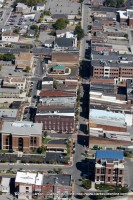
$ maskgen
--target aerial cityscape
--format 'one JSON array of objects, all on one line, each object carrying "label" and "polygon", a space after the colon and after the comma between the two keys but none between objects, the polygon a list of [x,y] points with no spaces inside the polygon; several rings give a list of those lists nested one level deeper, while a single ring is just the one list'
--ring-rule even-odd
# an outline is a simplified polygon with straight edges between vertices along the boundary
[{"label": "aerial cityscape", "polygon": [[133,0],[0,0],[0,200],[76,200],[80,199],[87,200],[97,200],[101,199],[106,200],[133,200],[133,102]]}]

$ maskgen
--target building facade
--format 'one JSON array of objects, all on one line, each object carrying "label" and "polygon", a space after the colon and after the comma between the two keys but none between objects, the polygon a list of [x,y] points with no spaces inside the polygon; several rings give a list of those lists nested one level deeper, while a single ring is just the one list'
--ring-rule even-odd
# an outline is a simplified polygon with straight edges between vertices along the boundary
[{"label": "building facade", "polygon": [[8,122],[4,121],[2,126],[1,133],[2,149],[5,150],[10,150],[17,151],[28,152],[31,150],[35,150],[42,145],[42,123],[35,123],[23,121],[24,122]]},{"label": "building facade", "polygon": [[4,32],[2,35],[2,41],[13,42],[18,42],[19,40],[19,35],[14,33],[12,33]]},{"label": "building facade", "polygon": [[105,184],[119,186],[124,186],[124,158],[123,153],[122,151],[106,150],[98,150],[97,152],[96,150],[95,167],[95,183],[98,184]]}]

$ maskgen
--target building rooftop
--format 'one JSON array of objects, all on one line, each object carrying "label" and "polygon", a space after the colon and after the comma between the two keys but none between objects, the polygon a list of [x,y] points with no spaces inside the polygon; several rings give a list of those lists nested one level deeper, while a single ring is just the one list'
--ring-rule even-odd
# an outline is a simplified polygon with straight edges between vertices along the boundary
[{"label": "building rooftop", "polygon": [[74,108],[66,106],[56,106],[52,105],[50,106],[38,106],[37,108],[37,112],[38,114],[45,113],[54,113],[52,114],[57,113],[74,113]]},{"label": "building rooftop", "polygon": [[111,61],[118,61],[122,63],[128,63],[128,61],[131,62],[133,62],[133,56],[130,54],[121,54],[114,52],[109,52],[105,53],[103,52],[99,54],[98,52],[94,51],[92,51],[92,60],[104,61],[105,60],[109,62],[109,61],[113,62]]},{"label": "building rooftop", "polygon": [[94,119],[92,118],[99,119],[97,118],[104,119],[114,121],[118,121],[122,123],[125,123],[125,117],[123,113],[116,113],[111,111],[101,110],[94,109],[90,109],[90,118]]},{"label": "building rooftop", "polygon": [[43,182],[43,184],[55,184],[53,185],[57,184],[65,186],[71,186],[71,175],[65,174],[59,174],[57,175],[44,175]]},{"label": "building rooftop", "polygon": [[6,117],[11,118],[16,118],[18,110],[19,109],[0,109],[0,117],[4,117],[2,118]]},{"label": "building rooftop", "polygon": [[26,79],[25,77],[15,77],[11,76],[13,77],[4,77],[4,82],[5,82],[11,83],[16,82],[14,83],[19,82],[23,83]]},{"label": "building rooftop", "polygon": [[52,49],[51,48],[47,48],[43,47],[45,48],[33,48],[32,51],[33,54],[40,54],[51,55]]},{"label": "building rooftop", "polygon": [[33,57],[32,53],[26,52],[19,52],[21,53],[17,56],[16,57],[17,62],[18,61],[23,60],[29,60]]},{"label": "building rooftop", "polygon": [[46,4],[42,3],[37,3],[37,6],[42,6],[42,7]]},{"label": "building rooftop", "polygon": [[40,135],[41,137],[42,133],[42,123],[35,123],[27,121],[23,121],[7,122],[6,121],[4,122],[3,123],[1,132],[6,133],[10,133],[16,135]]},{"label": "building rooftop", "polygon": [[60,47],[73,47],[73,45],[74,39],[72,38],[66,38],[60,37],[62,38],[56,38],[54,42],[54,45],[58,45]]},{"label": "building rooftop", "polygon": [[6,177],[2,177],[1,184],[2,187],[7,187],[5,188],[9,187],[10,183],[10,178]]},{"label": "building rooftop", "polygon": [[16,9],[17,8],[27,9],[27,5],[26,5],[23,3],[17,3]]},{"label": "building rooftop", "polygon": [[11,32],[6,32],[2,33],[2,36],[10,36],[19,37],[19,34],[18,34]]},{"label": "building rooftop", "polygon": [[53,68],[53,70],[65,70],[65,66],[61,65],[55,65],[51,68]]},{"label": "building rooftop", "polygon": [[96,160],[97,158],[104,159],[115,159],[113,160],[120,159],[124,159],[124,156],[122,151],[108,150],[97,150],[96,153]]},{"label": "building rooftop", "polygon": [[11,89],[7,88],[0,88],[0,94],[1,92],[0,96],[2,93],[3,96],[8,93],[9,95],[12,94],[17,94],[21,91],[17,88],[9,88]]},{"label": "building rooftop", "polygon": [[70,92],[58,91],[48,91],[46,92],[42,91],[41,90],[40,95],[42,98],[45,97],[71,97],[75,96],[75,94]]},{"label": "building rooftop", "polygon": [[43,176],[42,174],[37,173],[23,172],[17,172],[15,180],[16,183],[20,183],[29,184],[41,185],[42,184]]}]

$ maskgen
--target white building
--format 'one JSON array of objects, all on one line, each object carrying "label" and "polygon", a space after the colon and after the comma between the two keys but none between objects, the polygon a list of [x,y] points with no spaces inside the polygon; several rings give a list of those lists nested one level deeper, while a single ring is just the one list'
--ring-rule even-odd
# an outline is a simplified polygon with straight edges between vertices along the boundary
[{"label": "white building", "polygon": [[[37,192],[41,192],[41,188],[43,181],[43,174],[37,173],[21,172],[17,172],[16,178],[15,181],[15,185],[18,189],[17,194],[18,192],[18,199],[24,200],[31,199],[32,199],[32,194],[34,191]],[[35,191],[34,189],[35,187]]]},{"label": "white building", "polygon": [[10,193],[10,178],[4,177],[3,176],[1,182],[0,187],[0,191],[3,193]]},{"label": "white building", "polygon": [[43,11],[45,8],[45,4],[43,3],[38,3],[36,6],[36,10],[39,11]]},{"label": "white building", "polygon": [[3,84],[7,86],[10,85],[16,86],[19,88],[17,89],[24,90],[25,90],[26,86],[26,78],[24,77],[5,77],[4,79],[4,83]]},{"label": "white building", "polygon": [[20,41],[19,40],[19,35],[14,33],[9,32],[11,33],[5,32],[2,34],[2,41],[16,42]]}]

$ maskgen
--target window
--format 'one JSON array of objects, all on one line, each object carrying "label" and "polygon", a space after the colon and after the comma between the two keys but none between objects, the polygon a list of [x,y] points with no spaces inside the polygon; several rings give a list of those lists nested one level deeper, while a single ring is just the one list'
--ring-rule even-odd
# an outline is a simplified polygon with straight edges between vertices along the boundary
[{"label": "window", "polygon": [[108,169],[108,174],[111,174],[111,169]]},{"label": "window", "polygon": [[37,138],[35,137],[31,137],[30,140],[30,145],[34,146],[34,144],[35,146],[37,142]]},{"label": "window", "polygon": [[6,145],[9,145],[9,136],[6,136]]},{"label": "window", "polygon": [[110,177],[108,177],[108,182],[110,182]]},{"label": "window", "polygon": [[120,169],[119,174],[122,174],[122,170],[121,171]]},{"label": "window", "polygon": [[119,177],[119,182],[122,182],[122,177]]},{"label": "window", "polygon": [[26,190],[29,190],[29,187],[26,187]]},{"label": "window", "polygon": [[99,181],[99,176],[97,176],[97,181]]},{"label": "window", "polygon": [[105,169],[103,167],[101,170],[101,174],[105,174]]},{"label": "window", "polygon": [[101,181],[104,181],[104,176],[101,176]]},{"label": "window", "polygon": [[34,137],[34,144],[38,143],[37,142],[36,137]]},{"label": "window", "polygon": [[101,170],[97,169],[97,173],[100,173],[100,171]]}]

